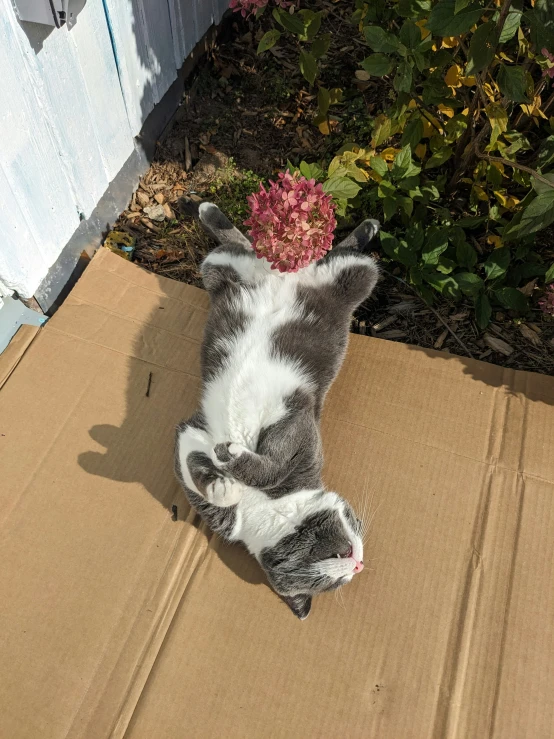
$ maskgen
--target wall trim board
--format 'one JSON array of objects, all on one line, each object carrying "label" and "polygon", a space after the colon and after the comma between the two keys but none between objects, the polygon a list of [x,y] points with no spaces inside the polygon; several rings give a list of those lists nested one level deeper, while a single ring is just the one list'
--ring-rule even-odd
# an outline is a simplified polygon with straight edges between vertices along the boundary
[{"label": "wall trim board", "polygon": [[134,150],[111,182],[90,216],[80,223],[41,283],[34,296],[43,312],[49,315],[54,313],[79,277],[94,253],[101,245],[106,234],[113,226],[120,214],[127,206],[141,178],[147,170],[153,158],[157,141],[171,121],[182,100],[186,82],[200,60],[211,48],[232,14],[227,12],[217,26],[212,25],[196,45],[179,70],[176,79],[148,116],[140,132],[136,138]]}]

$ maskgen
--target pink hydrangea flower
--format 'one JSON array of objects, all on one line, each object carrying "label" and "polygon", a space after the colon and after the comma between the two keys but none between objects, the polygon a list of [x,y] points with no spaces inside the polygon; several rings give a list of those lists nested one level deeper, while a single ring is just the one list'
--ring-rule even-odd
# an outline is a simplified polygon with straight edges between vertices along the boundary
[{"label": "pink hydrangea flower", "polygon": [[554,54],[550,53],[546,48],[541,49],[541,53],[553,66],[549,66],[548,68],[543,71],[543,76],[549,76],[550,78],[554,78],[554,58]]},{"label": "pink hydrangea flower", "polygon": [[[230,0],[230,8],[235,12],[240,12],[243,17],[248,17],[251,15],[255,15],[258,10],[265,8],[269,0]],[[287,8],[295,4],[295,0],[274,0],[277,7]]]},{"label": "pink hydrangea flower", "polygon": [[544,295],[538,302],[539,307],[544,313],[549,314],[554,316],[554,282],[547,287]]},{"label": "pink hydrangea flower", "polygon": [[260,191],[247,198],[251,214],[244,224],[249,226],[255,252],[259,258],[265,257],[271,264],[271,269],[277,269],[281,272],[295,272],[314,261],[321,259],[332,246],[333,234],[336,224],[334,214],[335,206],[330,196],[324,192],[321,184],[312,179],[308,180],[297,173],[279,173],[277,182],[270,181],[269,191],[261,184]]}]

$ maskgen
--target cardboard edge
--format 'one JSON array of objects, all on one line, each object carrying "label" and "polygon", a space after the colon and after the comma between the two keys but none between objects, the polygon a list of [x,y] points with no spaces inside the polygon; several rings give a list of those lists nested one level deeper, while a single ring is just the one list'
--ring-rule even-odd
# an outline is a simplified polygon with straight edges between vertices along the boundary
[{"label": "cardboard edge", "polygon": [[0,389],[2,388],[18,365],[21,360],[40,331],[40,327],[23,324],[18,330],[11,340],[4,352],[0,356]]}]

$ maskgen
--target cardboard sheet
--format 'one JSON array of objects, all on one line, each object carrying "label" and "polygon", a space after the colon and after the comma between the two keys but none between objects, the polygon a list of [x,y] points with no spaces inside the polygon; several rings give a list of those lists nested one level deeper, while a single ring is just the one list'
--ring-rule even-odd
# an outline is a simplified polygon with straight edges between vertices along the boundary
[{"label": "cardboard sheet", "polygon": [[0,358],[0,460],[0,738],[41,739],[125,737],[129,739],[338,737],[389,739],[544,738],[554,737],[554,379],[375,339],[352,335],[346,363],[326,402],[323,423],[326,483],[373,516],[364,572],[338,595],[319,596],[307,621],[300,623],[269,589],[258,567],[240,547],[228,547],[199,525],[172,475],[173,426],[195,410],[200,386],[198,355],[209,300],[201,290],[159,278],[101,249],[61,309],[21,355],[15,371]]}]

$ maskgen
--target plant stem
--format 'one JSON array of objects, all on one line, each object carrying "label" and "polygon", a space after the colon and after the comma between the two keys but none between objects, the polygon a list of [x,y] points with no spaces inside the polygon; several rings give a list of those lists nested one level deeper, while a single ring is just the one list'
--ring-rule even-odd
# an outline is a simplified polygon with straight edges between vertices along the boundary
[{"label": "plant stem", "polygon": [[469,357],[474,358],[472,353],[453,330],[442,317],[433,307],[426,303],[413,286],[401,278],[398,277],[390,272],[388,272],[389,275],[405,286],[416,295],[445,327],[465,351]]},{"label": "plant stem", "polygon": [[506,166],[524,171],[533,176],[538,181],[554,189],[554,182],[547,179],[531,168],[516,162],[500,157],[493,156],[486,154],[484,154],[477,150],[475,155],[479,158],[487,161],[500,163]]}]

